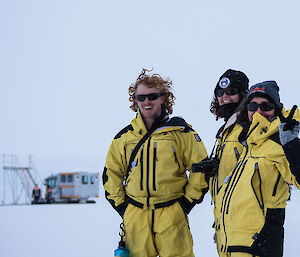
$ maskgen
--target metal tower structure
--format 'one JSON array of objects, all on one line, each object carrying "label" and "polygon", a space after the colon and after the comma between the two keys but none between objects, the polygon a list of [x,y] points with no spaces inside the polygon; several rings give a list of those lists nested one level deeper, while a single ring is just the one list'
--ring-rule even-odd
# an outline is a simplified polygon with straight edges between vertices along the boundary
[{"label": "metal tower structure", "polygon": [[34,165],[31,155],[29,155],[28,160],[28,166],[22,166],[18,160],[17,156],[13,155],[3,155],[3,198],[0,205],[8,205],[29,204],[31,203],[32,195],[32,190],[35,185],[42,186],[42,181],[40,176]]}]

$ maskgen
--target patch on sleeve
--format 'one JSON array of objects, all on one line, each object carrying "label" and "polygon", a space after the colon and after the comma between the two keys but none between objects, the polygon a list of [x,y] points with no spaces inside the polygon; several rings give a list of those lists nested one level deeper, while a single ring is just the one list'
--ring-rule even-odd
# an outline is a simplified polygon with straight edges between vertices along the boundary
[{"label": "patch on sleeve", "polygon": [[200,142],[201,140],[200,136],[198,134],[194,134],[195,138],[197,142]]}]

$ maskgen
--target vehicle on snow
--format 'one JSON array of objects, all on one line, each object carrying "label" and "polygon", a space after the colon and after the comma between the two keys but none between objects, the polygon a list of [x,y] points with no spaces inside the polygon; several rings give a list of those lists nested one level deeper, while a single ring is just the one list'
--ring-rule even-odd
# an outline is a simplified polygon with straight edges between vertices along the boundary
[{"label": "vehicle on snow", "polygon": [[46,178],[44,183],[46,187],[46,193],[45,198],[48,203],[60,203],[70,202],[68,203],[77,202],[95,202],[89,198],[97,198],[99,194],[99,177],[98,173],[78,172],[69,172],[67,173],[60,173],[50,176]]}]

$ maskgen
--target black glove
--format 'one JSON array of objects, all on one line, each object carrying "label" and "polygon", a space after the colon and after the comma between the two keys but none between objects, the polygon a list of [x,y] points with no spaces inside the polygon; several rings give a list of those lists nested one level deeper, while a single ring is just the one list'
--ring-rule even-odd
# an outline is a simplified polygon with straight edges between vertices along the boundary
[{"label": "black glove", "polygon": [[214,176],[217,172],[219,167],[219,160],[215,157],[210,159],[208,158],[198,163],[192,164],[192,172],[200,172],[205,174],[207,176],[205,177],[210,177]]},{"label": "black glove", "polygon": [[196,202],[195,201],[191,202],[184,196],[182,196],[178,201],[185,214],[189,214],[192,209],[196,204]]},{"label": "black glove", "polygon": [[298,106],[294,105],[288,116],[289,117],[284,117],[281,111],[279,114],[279,117],[281,121],[281,124],[279,124],[279,134],[282,145],[286,145],[289,142],[298,137],[300,128],[299,121],[298,121],[292,118]]}]

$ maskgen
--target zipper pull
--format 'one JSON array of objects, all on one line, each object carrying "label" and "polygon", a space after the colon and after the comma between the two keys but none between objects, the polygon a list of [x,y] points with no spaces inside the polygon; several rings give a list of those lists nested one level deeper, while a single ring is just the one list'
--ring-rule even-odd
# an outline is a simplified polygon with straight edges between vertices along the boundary
[{"label": "zipper pull", "polygon": [[237,160],[239,160],[240,156],[240,155],[237,148],[235,146],[234,149],[235,155]]}]

